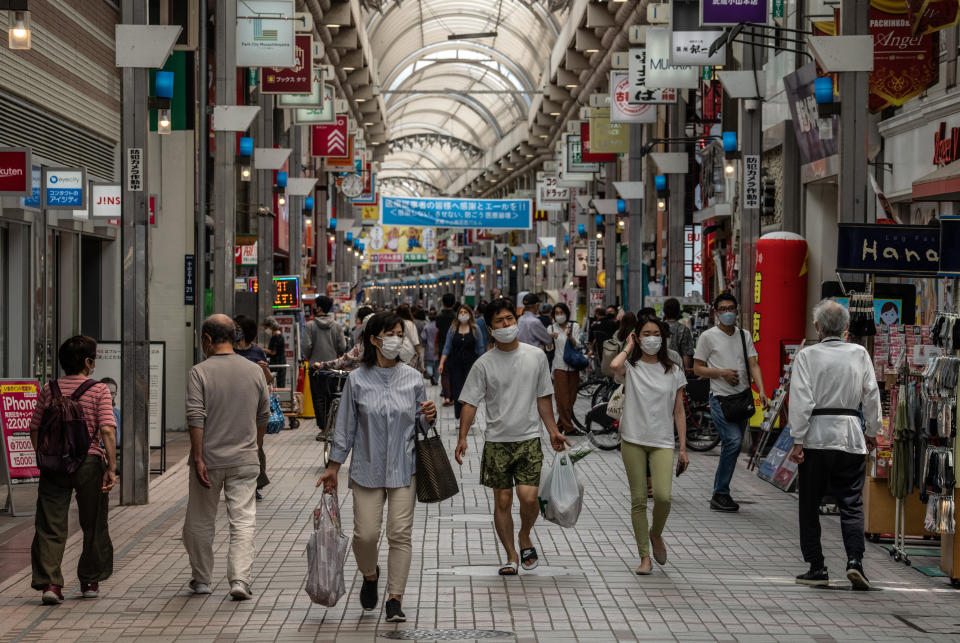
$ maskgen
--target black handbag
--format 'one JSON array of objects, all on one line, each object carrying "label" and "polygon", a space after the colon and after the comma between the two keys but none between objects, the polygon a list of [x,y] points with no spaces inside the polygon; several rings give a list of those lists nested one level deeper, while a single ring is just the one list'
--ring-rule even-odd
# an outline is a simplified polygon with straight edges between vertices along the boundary
[{"label": "black handbag", "polygon": [[742,329],[737,327],[736,331],[740,336],[746,371],[748,379],[748,385],[745,390],[735,394],[726,396],[716,396],[720,404],[725,420],[732,422],[742,422],[752,417],[756,413],[751,383],[750,370],[745,341]]},{"label": "black handbag", "polygon": [[433,435],[429,435],[428,429],[423,428],[418,420],[415,434],[416,476],[416,488],[418,501],[425,503],[437,503],[452,497],[460,491],[448,457],[435,425],[432,428]]}]

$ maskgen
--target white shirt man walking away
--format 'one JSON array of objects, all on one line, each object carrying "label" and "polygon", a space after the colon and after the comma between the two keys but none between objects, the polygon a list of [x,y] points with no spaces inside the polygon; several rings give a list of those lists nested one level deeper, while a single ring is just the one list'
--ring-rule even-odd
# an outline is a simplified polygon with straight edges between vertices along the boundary
[{"label": "white shirt man walking away", "polygon": [[821,340],[819,344],[804,349],[798,353],[794,362],[790,391],[789,424],[794,443],[789,459],[799,464],[799,523],[801,548],[804,560],[810,564],[810,570],[795,579],[800,584],[827,585],[829,580],[820,541],[819,505],[826,494],[835,498],[841,517],[841,529],[847,557],[846,575],[855,589],[866,590],[871,587],[861,565],[864,552],[864,520],[862,498],[865,474],[866,454],[876,447],[876,435],[882,423],[880,396],[871,357],[863,346],[843,342],[842,338],[849,325],[849,311],[834,300],[825,298],[814,309],[814,324]]},{"label": "white shirt man walking away", "polygon": [[[526,571],[534,569],[538,563],[537,551],[532,542],[531,532],[539,512],[538,491],[543,456],[540,440],[540,420],[546,425],[553,448],[561,452],[570,441],[559,432],[553,416],[552,387],[545,354],[541,349],[519,342],[515,310],[510,300],[503,298],[492,301],[486,311],[486,321],[496,345],[477,360],[472,367],[460,395],[461,409],[459,439],[454,456],[461,465],[467,448],[467,437],[480,402],[485,402],[487,422],[481,465],[480,483],[493,489],[495,529],[507,553],[507,563],[499,568],[500,575],[517,575],[520,563]],[[514,539],[512,511],[514,485],[520,506],[521,527],[517,535],[520,552],[519,557]]]},{"label": "white shirt man walking away", "polygon": [[206,319],[202,327],[202,348],[207,359],[190,370],[187,387],[186,410],[191,442],[189,496],[183,532],[183,540],[192,568],[191,588],[195,594],[210,594],[213,575],[213,541],[221,489],[224,493],[230,529],[227,577],[231,585],[230,594],[237,601],[251,598],[251,569],[253,561],[256,520],[256,484],[260,469],[258,455],[269,418],[269,400],[266,379],[260,367],[234,352],[235,326],[227,315],[217,314]]}]

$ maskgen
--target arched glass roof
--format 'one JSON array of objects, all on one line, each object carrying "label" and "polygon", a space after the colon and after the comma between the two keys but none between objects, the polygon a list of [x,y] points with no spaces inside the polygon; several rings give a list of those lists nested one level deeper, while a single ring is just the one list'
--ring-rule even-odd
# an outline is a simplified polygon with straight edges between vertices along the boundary
[{"label": "arched glass roof", "polygon": [[[385,0],[380,10],[365,14],[369,39],[377,65],[389,125],[388,140],[421,133],[438,133],[468,142],[486,152],[513,128],[526,122],[530,101],[538,85],[540,72],[559,32],[558,21],[539,0]],[[392,174],[399,179],[383,189],[399,189],[401,176],[415,177],[442,190],[477,161],[462,149],[439,144],[435,138],[421,149],[390,149],[382,162],[385,176]],[[490,33],[497,35],[449,40],[449,36]],[[420,183],[407,181],[404,192]]]}]

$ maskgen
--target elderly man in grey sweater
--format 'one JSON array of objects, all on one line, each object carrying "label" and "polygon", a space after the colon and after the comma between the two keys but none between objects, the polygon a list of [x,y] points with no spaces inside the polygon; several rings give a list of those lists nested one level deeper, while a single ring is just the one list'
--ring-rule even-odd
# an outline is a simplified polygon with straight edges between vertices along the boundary
[{"label": "elderly man in grey sweater", "polygon": [[270,409],[267,384],[261,368],[233,351],[234,323],[228,316],[218,314],[208,318],[202,325],[202,349],[207,359],[190,370],[187,387],[186,412],[191,442],[189,496],[183,532],[183,540],[192,568],[190,587],[195,594],[210,594],[213,569],[213,541],[221,489],[224,494],[230,527],[230,542],[227,577],[231,585],[230,594],[235,600],[251,599],[251,579],[256,521],[256,484],[260,469],[258,454],[268,422]]}]

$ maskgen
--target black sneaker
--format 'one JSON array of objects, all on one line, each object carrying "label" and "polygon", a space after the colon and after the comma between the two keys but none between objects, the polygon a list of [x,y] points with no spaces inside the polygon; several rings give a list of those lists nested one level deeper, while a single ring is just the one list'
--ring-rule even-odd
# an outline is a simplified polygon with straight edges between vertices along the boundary
[{"label": "black sneaker", "polygon": [[365,611],[371,611],[375,609],[378,602],[378,582],[380,574],[380,567],[377,565],[377,580],[371,581],[364,578],[361,589],[360,596],[360,601],[362,606]]},{"label": "black sneaker", "polygon": [[387,622],[392,622],[396,623],[405,622],[406,618],[401,608],[401,602],[397,599],[393,598],[388,600],[385,605],[386,617]]},{"label": "black sneaker", "polygon": [[816,568],[812,566],[809,571],[796,577],[796,583],[801,584],[818,587],[823,586],[829,586],[829,580],[827,568],[823,567]]},{"label": "black sneaker", "polygon": [[737,512],[739,509],[739,505],[728,495],[714,494],[710,501],[710,507],[712,510],[726,512]]},{"label": "black sneaker", "polygon": [[851,583],[854,590],[866,591],[871,589],[869,581],[864,573],[861,560],[850,560],[847,565],[846,572],[846,576]]},{"label": "black sneaker", "polygon": [[256,501],[261,501],[263,500],[263,496],[260,490],[256,490],[255,495]]}]

